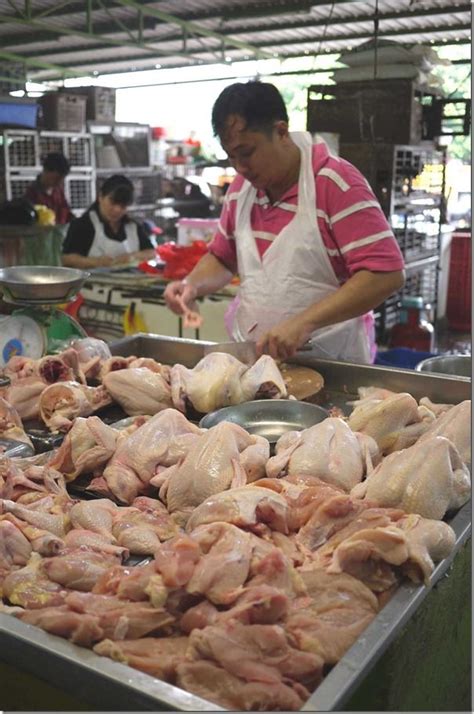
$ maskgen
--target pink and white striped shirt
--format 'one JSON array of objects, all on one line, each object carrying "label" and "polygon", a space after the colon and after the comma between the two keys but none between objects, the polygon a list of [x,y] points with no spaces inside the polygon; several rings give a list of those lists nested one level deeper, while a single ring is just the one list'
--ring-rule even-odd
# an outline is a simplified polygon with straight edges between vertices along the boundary
[{"label": "pink and white striped shirt", "polygon": [[[404,261],[393,233],[367,181],[355,167],[343,159],[330,155],[326,143],[318,143],[313,146],[313,165],[316,187],[317,217],[320,233],[337,278],[341,284],[359,270],[364,269],[376,272],[389,272],[403,269]],[[298,198],[298,184],[295,184],[273,205],[264,191],[258,190],[251,212],[251,224],[258,249],[261,256],[296,213]],[[239,174],[229,187],[216,234],[208,248],[232,273],[238,273],[235,239],[236,200],[245,180]]]}]

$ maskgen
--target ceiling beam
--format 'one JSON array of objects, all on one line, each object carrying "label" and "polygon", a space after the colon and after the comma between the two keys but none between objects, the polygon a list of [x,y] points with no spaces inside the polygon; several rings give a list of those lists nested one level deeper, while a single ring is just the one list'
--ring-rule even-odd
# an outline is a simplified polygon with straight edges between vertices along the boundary
[{"label": "ceiling beam", "polygon": [[[44,30],[38,31],[39,26],[39,18],[33,18],[34,24],[24,22],[25,18],[17,19],[10,21],[27,26],[29,25],[35,29],[34,35],[32,32],[16,33],[10,33],[6,36],[1,36],[1,39],[3,47],[15,47],[24,45],[26,55],[31,54],[28,50],[28,45],[31,44],[53,42],[57,39],[59,30]],[[93,35],[94,39],[108,34],[117,36],[123,34],[123,30],[116,24],[109,22],[103,22],[93,24]],[[139,33],[140,27],[138,19],[131,22],[129,20],[129,31]],[[155,23],[151,17],[145,20],[143,27],[146,30],[154,30]],[[80,46],[89,49],[99,49],[103,45],[92,45],[91,43]],[[34,49],[33,54],[39,52]],[[47,27],[53,27],[50,23]]]},{"label": "ceiling beam", "polygon": [[15,53],[11,53],[6,51],[0,50],[0,57],[11,62],[20,63],[27,67],[36,67],[41,69],[50,70],[58,73],[60,77],[82,77],[83,73],[78,72],[59,65],[54,64],[35,58],[25,58],[22,56]]},{"label": "ceiling beam", "polygon": [[[318,27],[328,27],[341,24],[341,18],[333,18],[329,20],[305,20],[290,24],[291,29],[298,29]],[[450,13],[444,8],[423,9],[416,12],[417,17],[447,14],[455,14],[461,12],[470,12],[471,4],[455,5]],[[221,34],[226,35],[231,32],[235,35],[242,33],[264,32],[278,29],[274,22],[251,28],[236,27],[231,30],[220,30]],[[415,13],[399,12],[392,12],[379,15],[379,23],[389,20],[398,19],[403,19],[414,16]],[[5,47],[14,45],[26,44],[31,41],[31,35],[13,36],[8,37]],[[373,22],[373,15],[364,14],[350,17],[350,23]],[[109,23],[95,27],[95,33],[103,35],[112,29]],[[84,51],[93,51],[105,49],[103,44],[97,43],[83,46]],[[161,39],[161,42],[170,42],[182,39],[180,34],[176,33]],[[50,57],[59,54],[64,54],[64,49],[60,49],[44,52]],[[37,51],[28,51],[27,46],[24,52],[25,56],[35,56]],[[70,51],[75,52],[81,51],[83,47],[75,47]],[[42,41],[39,36],[35,34],[35,41]],[[54,37],[54,33],[47,33]],[[154,20],[148,17],[149,22]]]},{"label": "ceiling beam", "polygon": [[[420,9],[415,12],[403,11],[404,12],[396,11],[384,13],[379,13],[378,18],[379,23],[388,20],[393,20],[423,17],[431,17],[435,15],[453,15],[464,12],[470,13],[472,8],[469,2],[449,8],[440,8]],[[302,29],[316,27],[320,26],[325,27],[329,27],[333,25],[340,25],[346,22],[354,23],[374,21],[374,13],[369,14],[365,13],[363,14],[350,16],[342,18],[338,17],[319,19],[314,18],[300,19],[290,24],[285,24],[284,29]],[[234,26],[229,30],[221,30],[222,34],[229,32],[236,34],[271,31],[276,31],[280,27],[274,22],[270,22],[265,24],[259,24],[252,27],[238,27]]]},{"label": "ceiling beam", "polygon": [[[302,74],[307,74],[314,75],[332,71],[332,67],[327,69],[314,69],[306,71],[287,72],[269,73],[269,76],[277,75]],[[118,74],[129,70],[123,70],[117,69],[117,61],[111,60],[106,63],[112,65],[111,69],[104,69],[99,73],[104,76],[112,74]],[[449,41],[445,44],[430,45],[434,49],[450,46],[470,45],[470,39],[455,41]],[[200,80],[177,80],[172,82],[156,82],[140,85],[129,85],[134,87],[137,86],[158,86],[170,84],[177,84],[186,83],[190,81],[202,81]],[[289,59],[301,57],[301,52],[285,54],[285,59]],[[184,69],[183,65],[172,64],[166,67],[166,69]],[[470,64],[470,60],[456,60],[451,64]],[[330,54],[339,54],[344,48],[332,50]],[[153,66],[149,67],[141,67],[137,72],[153,69]],[[203,65],[215,64],[212,62],[204,61]]]},{"label": "ceiling beam", "polygon": [[254,45],[238,40],[229,35],[225,35],[203,27],[193,21],[183,19],[149,6],[143,6],[135,0],[116,0],[122,5],[126,7],[131,7],[142,11],[144,15],[153,17],[179,27],[185,32],[216,39],[222,42],[223,40],[225,48],[232,46],[249,52],[259,59],[271,58],[271,55],[263,51],[256,49]]},{"label": "ceiling beam", "polygon": [[[254,43],[256,46],[277,48],[281,46],[289,46],[302,45],[320,42],[334,42],[345,43],[354,40],[368,39],[374,36],[371,30],[369,31],[349,34],[344,36],[338,36],[320,35],[309,38],[294,40],[267,41],[263,43]],[[447,31],[455,31],[465,30],[471,27],[467,24],[457,24],[438,27],[435,29],[431,27],[411,29],[401,29],[384,31],[383,29],[379,29],[379,37],[393,37],[417,34],[436,34],[443,33]],[[77,66],[88,68],[113,62],[118,58],[103,58],[99,59],[81,61]],[[141,60],[146,59],[142,54],[134,53],[127,55],[127,60],[131,63],[136,60]],[[193,54],[198,56],[202,54],[212,53],[212,48],[203,49],[193,48]],[[68,52],[64,51],[59,53],[63,55],[69,54],[72,55],[82,51],[86,51],[90,48],[85,47],[73,49]],[[297,52],[285,56],[301,56]],[[58,53],[50,53],[43,52],[48,57]],[[228,49],[229,56],[232,56],[232,50]],[[63,62],[68,62],[66,58]],[[170,56],[171,52],[166,53]],[[198,60],[202,63],[202,59]]]},{"label": "ceiling beam", "polygon": [[[277,42],[267,41],[259,43],[254,43],[259,47],[277,47],[287,45],[292,45],[308,44],[316,42],[335,42],[337,41],[342,42],[360,39],[373,38],[373,29],[369,31],[335,36],[324,34],[303,39],[281,40]],[[457,23],[452,25],[445,25],[434,28],[432,26],[413,28],[401,28],[394,30],[384,30],[379,27],[378,38],[388,37],[405,36],[411,35],[436,34],[441,32],[452,31],[454,32],[472,29],[470,23]]]},{"label": "ceiling beam", "polygon": [[[64,35],[84,38],[88,40],[100,39],[102,44],[120,47],[130,47],[134,49],[138,48],[144,52],[151,53],[158,56],[169,56],[169,52],[152,45],[137,40],[133,42],[129,40],[113,38],[109,36],[98,36],[93,32],[85,31],[64,27],[56,27],[52,25],[46,20],[26,19],[0,14],[0,22],[12,23],[12,22],[32,27],[37,27],[54,32],[56,36]],[[194,57],[186,52],[177,51],[173,54],[179,55],[183,54],[187,57],[192,58]],[[87,45],[85,45],[78,50],[87,50]],[[47,51],[42,50],[40,54],[47,54]]]},{"label": "ceiling beam", "polygon": [[[100,68],[96,70],[100,75],[117,74],[130,71],[133,62],[143,60],[143,56],[130,56],[123,62],[127,62],[127,69],[120,69],[116,66],[122,61],[115,58],[111,58],[101,61]],[[90,73],[93,69],[99,67],[99,63],[88,62],[84,62],[77,66],[77,71],[83,76]],[[448,45],[470,45],[470,39],[465,38],[454,42],[452,40],[442,44],[437,41],[437,45],[432,45],[432,47],[442,47]],[[301,51],[286,53],[280,57],[281,60],[298,58],[302,56],[316,56],[314,52],[303,55]],[[35,79],[47,81],[59,78],[48,72],[40,72],[31,77]],[[347,49],[347,46],[339,41],[333,39],[333,42],[337,42],[340,46],[336,48],[331,48],[330,53],[337,54]],[[188,67],[194,65],[188,64],[171,63],[163,68],[166,69],[176,69]],[[155,68],[155,64],[150,59],[150,65],[137,67],[137,72],[150,70]],[[215,64],[215,60],[201,60],[201,66]],[[364,39],[360,36],[354,37],[353,35],[352,39]],[[319,73],[327,70],[318,70]]]}]

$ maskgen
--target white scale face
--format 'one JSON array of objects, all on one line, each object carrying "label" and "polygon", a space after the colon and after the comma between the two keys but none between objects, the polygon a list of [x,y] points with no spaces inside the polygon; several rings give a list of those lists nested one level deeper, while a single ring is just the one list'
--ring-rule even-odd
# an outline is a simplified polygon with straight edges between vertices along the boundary
[{"label": "white scale face", "polygon": [[23,356],[38,359],[43,356],[45,349],[45,335],[42,327],[35,322],[32,318],[23,315],[9,316],[0,322],[0,362],[5,365],[12,356]]}]

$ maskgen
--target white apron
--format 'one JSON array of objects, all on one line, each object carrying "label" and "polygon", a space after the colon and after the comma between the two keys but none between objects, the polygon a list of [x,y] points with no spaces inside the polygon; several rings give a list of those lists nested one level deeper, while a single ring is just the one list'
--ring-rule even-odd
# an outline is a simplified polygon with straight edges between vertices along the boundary
[{"label": "white apron", "polygon": [[[294,217],[275,239],[261,258],[251,229],[250,214],[257,191],[249,182],[245,182],[237,199],[235,239],[237,252],[237,261],[241,283],[239,299],[232,329],[232,336],[235,341],[258,340],[267,331],[282,321],[300,313],[313,304],[339,289],[340,285],[332,267],[319,230],[316,211],[315,181],[312,165],[312,138],[310,132],[297,132],[290,135],[301,151],[301,165],[299,178],[297,210]],[[313,353],[322,358],[370,364],[371,356],[364,315],[314,331],[310,337]]]},{"label": "white apron", "polygon": [[99,218],[95,210],[91,210],[89,216],[94,228],[94,237],[92,245],[88,255],[91,257],[99,257],[107,255],[113,258],[126,254],[138,251],[140,246],[136,222],[130,221],[125,224],[125,232],[126,238],[123,242],[111,239],[106,235],[102,221]]}]

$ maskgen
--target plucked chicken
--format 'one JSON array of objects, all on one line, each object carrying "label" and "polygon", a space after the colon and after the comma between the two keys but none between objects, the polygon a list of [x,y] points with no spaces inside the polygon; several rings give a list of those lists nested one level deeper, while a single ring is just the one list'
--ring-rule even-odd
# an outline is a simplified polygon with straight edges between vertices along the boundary
[{"label": "plucked chicken", "polygon": [[112,399],[103,386],[92,387],[71,381],[66,381],[60,383],[52,384],[41,393],[39,401],[39,411],[41,418],[51,431],[68,430],[72,425],[74,418],[81,416],[86,417],[112,403]]},{"label": "plucked chicken", "polygon": [[184,458],[193,444],[204,431],[190,423],[178,410],[168,409],[158,413],[124,440],[121,440],[112,458],[106,467],[103,475],[112,494],[122,503],[130,504],[139,492],[143,492],[159,469],[166,469]]},{"label": "plucked chicken", "polygon": [[[254,447],[256,443],[262,444],[261,438],[251,435],[238,425],[228,422],[221,422],[210,429],[193,444],[182,462],[174,465],[151,480],[152,485],[160,486],[160,498],[164,500],[170,512],[190,513],[192,509],[205,501],[208,497],[232,487],[243,486],[247,483],[247,475],[244,466],[254,471],[251,459],[245,458],[243,466],[240,456],[249,448]],[[269,455],[269,442],[265,445],[267,458]],[[261,464],[260,454],[256,453],[256,457]],[[255,455],[256,450],[252,449],[251,455]]]},{"label": "plucked chicken", "polygon": [[[371,468],[372,461],[378,457],[378,448],[375,440],[367,436],[363,440],[359,439],[343,419],[333,417],[302,431],[286,449],[277,447],[278,453],[267,462],[266,472],[269,477],[277,477],[285,475],[311,476],[348,491],[362,479],[367,470],[367,465]],[[286,435],[281,438],[288,442]]]},{"label": "plucked chicken", "polygon": [[129,369],[109,372],[103,379],[103,384],[115,401],[119,403],[128,415],[138,415],[142,414],[153,415],[172,406],[170,386],[163,376],[145,367]]},{"label": "plucked chicken", "polygon": [[282,398],[287,396],[287,390],[282,376],[274,360],[265,354],[250,368],[230,354],[215,352],[204,357],[192,370],[178,364],[172,367],[170,377],[173,403],[176,408],[184,412],[188,404],[200,413],[208,413],[222,407],[233,405],[258,398]]},{"label": "plucked chicken", "polygon": [[427,518],[442,519],[447,511],[461,507],[470,498],[470,475],[456,448],[447,438],[440,436],[431,436],[402,451],[392,453],[382,461],[366,480],[352,489],[351,495],[357,498],[365,498],[385,507],[401,508],[408,513],[417,513]]}]

